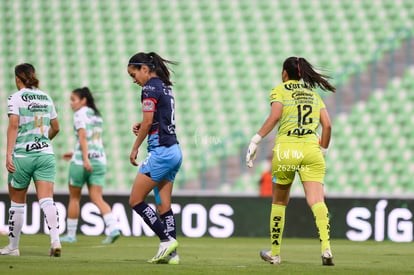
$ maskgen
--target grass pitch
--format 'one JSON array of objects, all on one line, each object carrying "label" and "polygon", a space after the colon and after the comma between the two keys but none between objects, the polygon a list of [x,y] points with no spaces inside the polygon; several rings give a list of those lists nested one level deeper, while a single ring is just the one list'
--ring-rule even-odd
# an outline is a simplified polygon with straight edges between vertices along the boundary
[{"label": "grass pitch", "polygon": [[[268,274],[272,273],[291,274],[414,274],[414,249],[412,243],[369,242],[354,242],[343,240],[333,240],[332,245],[335,263],[333,267],[321,265],[319,242],[315,239],[284,239],[282,250],[282,265],[271,265],[261,260],[259,256],[259,250],[269,248],[269,240],[265,238],[236,238],[222,239],[204,238],[194,239],[179,237],[180,246],[179,251],[181,262],[179,266],[152,264],[145,262],[154,256],[158,248],[158,238],[140,237],[121,237],[116,243],[109,245],[101,245],[104,236],[95,237],[78,236],[78,242],[71,244],[63,243],[62,258],[52,258],[48,256],[49,238],[45,235],[22,235],[20,249],[21,257],[0,256],[0,274],[149,274]],[[0,236],[0,246],[6,245],[8,240],[6,236]]]}]

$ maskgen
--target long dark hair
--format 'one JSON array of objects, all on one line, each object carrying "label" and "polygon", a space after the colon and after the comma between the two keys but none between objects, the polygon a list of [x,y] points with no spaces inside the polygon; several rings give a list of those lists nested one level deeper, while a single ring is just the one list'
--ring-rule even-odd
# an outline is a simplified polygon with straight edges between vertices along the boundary
[{"label": "long dark hair", "polygon": [[171,86],[173,85],[170,79],[170,70],[168,64],[176,65],[179,63],[172,61],[163,58],[154,52],[145,53],[143,52],[139,52],[131,57],[128,63],[128,66],[132,66],[139,69],[144,65],[148,66],[151,72],[155,72],[156,74],[166,85]]},{"label": "long dark hair", "polygon": [[336,88],[329,83],[327,79],[331,78],[330,76],[316,72],[314,68],[305,58],[299,57],[289,57],[284,61],[283,65],[283,69],[287,72],[289,79],[295,80],[299,80],[302,78],[304,82],[312,88],[318,87],[325,91],[335,92]]},{"label": "long dark hair", "polygon": [[78,88],[74,90],[73,91],[72,93],[76,94],[81,100],[84,98],[86,98],[86,102],[87,106],[93,109],[96,115],[101,116],[101,114],[97,107],[96,107],[94,98],[88,87],[84,87],[82,88]]},{"label": "long dark hair", "polygon": [[37,79],[35,69],[33,65],[28,63],[21,63],[23,64],[16,65],[15,68],[15,76],[18,77],[27,88],[39,88],[39,80]]}]

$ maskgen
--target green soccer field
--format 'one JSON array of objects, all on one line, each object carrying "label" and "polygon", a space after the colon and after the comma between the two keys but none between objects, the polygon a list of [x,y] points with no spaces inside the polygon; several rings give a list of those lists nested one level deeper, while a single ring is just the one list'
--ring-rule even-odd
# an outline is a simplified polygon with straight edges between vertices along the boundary
[{"label": "green soccer field", "polygon": [[[73,244],[64,244],[61,258],[51,258],[47,256],[49,240],[47,235],[25,235],[21,237],[20,257],[14,257],[4,256],[0,257],[0,274],[118,274],[183,274],[267,274],[271,273],[292,274],[412,274],[414,269],[414,250],[411,243],[370,242],[353,242],[342,240],[333,240],[332,245],[336,267],[321,266],[319,246],[318,239],[283,239],[282,258],[282,264],[278,266],[271,265],[261,260],[258,255],[260,250],[268,247],[268,240],[264,238],[235,238],[223,239],[203,238],[197,239],[179,238],[180,244],[179,252],[181,259],[181,264],[177,266],[146,263],[146,260],[154,256],[157,251],[158,242],[156,238],[140,237],[122,237],[114,244],[106,246],[100,244],[103,237],[94,237],[78,236],[78,242]],[[7,244],[7,236],[0,236],[0,246]]]}]

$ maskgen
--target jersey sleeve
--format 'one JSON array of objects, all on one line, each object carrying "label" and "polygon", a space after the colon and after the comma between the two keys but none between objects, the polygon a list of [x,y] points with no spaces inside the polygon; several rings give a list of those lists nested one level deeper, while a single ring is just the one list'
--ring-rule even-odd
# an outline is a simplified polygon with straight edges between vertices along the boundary
[{"label": "jersey sleeve", "polygon": [[326,109],[326,106],[322,98],[320,97],[319,96],[320,104],[320,109]]},{"label": "jersey sleeve", "polygon": [[156,100],[153,98],[145,98],[147,99],[143,99],[142,104],[142,111],[145,112],[155,112],[156,110]]},{"label": "jersey sleeve", "polygon": [[86,113],[81,110],[78,110],[74,115],[73,124],[74,122],[74,127],[76,130],[83,129],[81,128],[86,129]]},{"label": "jersey sleeve", "polygon": [[142,98],[141,96],[142,102],[142,111],[145,112],[155,112],[157,107],[158,100],[157,91],[158,87],[150,85],[145,85],[142,90]]},{"label": "jersey sleeve", "polygon": [[51,120],[56,119],[58,115],[57,114],[55,106],[52,100],[50,115],[50,118]]},{"label": "jersey sleeve", "polygon": [[8,99],[8,115],[12,115],[11,114],[15,115],[19,115],[18,97],[14,95],[10,95]]},{"label": "jersey sleeve", "polygon": [[277,86],[271,91],[269,99],[271,105],[274,102],[281,102],[279,103],[283,104],[283,100],[282,89],[281,91],[280,86]]}]

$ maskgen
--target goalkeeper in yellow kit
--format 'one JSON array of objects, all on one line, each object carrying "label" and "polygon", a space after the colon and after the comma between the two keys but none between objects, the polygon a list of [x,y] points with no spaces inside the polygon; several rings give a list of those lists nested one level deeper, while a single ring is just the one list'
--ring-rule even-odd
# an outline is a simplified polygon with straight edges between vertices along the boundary
[{"label": "goalkeeper in yellow kit", "polygon": [[[326,91],[335,92],[335,88],[327,81],[328,76],[316,72],[313,67],[305,58],[297,57],[289,57],[283,62],[282,79],[283,83],[275,87],[270,94],[271,113],[260,129],[251,140],[246,157],[247,166],[252,167],[258,145],[263,138],[279,123],[278,133],[276,137],[272,165],[272,177],[277,180],[273,185],[273,195],[270,222],[271,251],[264,250],[260,252],[261,259],[277,265],[281,262],[280,249],[285,220],[285,210],[289,200],[290,189],[296,173],[300,176],[305,192],[307,202],[313,212],[321,243],[322,265],[334,265],[330,244],[330,230],[328,209],[324,201],[324,192],[323,185],[326,167],[324,157],[329,145],[331,134],[331,125],[329,116],[324,103],[318,93],[312,89],[319,87]],[[316,130],[320,124],[322,129],[320,144]]]}]

